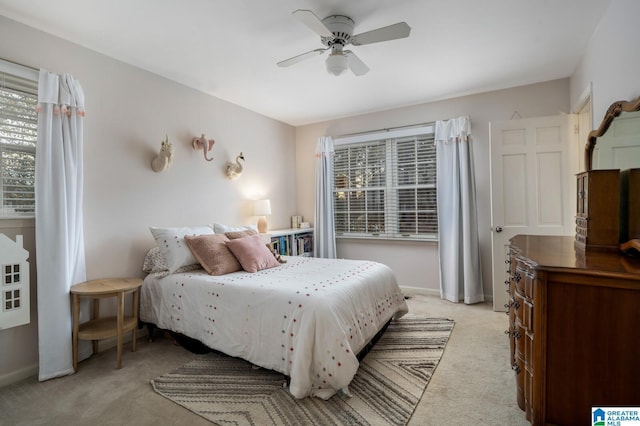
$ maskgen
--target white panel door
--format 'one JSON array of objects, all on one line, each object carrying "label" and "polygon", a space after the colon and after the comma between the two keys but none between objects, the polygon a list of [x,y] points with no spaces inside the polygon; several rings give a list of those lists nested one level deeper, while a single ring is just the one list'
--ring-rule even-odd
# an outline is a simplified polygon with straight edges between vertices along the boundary
[{"label": "white panel door", "polygon": [[575,169],[569,131],[571,116],[559,115],[490,123],[491,141],[491,181],[493,292],[494,311],[504,311],[508,299],[505,283],[508,278],[506,260],[510,238],[518,234],[561,235],[570,235],[574,234],[575,196]]}]

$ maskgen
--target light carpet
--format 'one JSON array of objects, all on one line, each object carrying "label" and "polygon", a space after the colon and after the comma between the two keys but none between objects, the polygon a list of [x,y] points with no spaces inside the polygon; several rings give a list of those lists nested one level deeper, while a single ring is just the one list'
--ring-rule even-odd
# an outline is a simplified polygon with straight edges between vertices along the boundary
[{"label": "light carpet", "polygon": [[362,361],[356,374],[349,386],[350,397],[340,393],[325,401],[318,398],[295,399],[286,388],[286,378],[280,373],[264,369],[255,369],[249,362],[217,353],[206,354],[170,373],[161,376],[151,381],[154,390],[161,395],[216,424],[225,425],[406,425],[410,418],[440,360],[454,324],[452,320],[447,319],[406,316],[391,323],[384,334]]}]

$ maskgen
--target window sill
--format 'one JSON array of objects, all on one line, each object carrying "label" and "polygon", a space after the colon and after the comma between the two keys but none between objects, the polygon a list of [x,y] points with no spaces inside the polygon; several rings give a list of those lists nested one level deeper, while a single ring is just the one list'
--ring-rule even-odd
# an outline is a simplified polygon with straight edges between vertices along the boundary
[{"label": "window sill", "polygon": [[364,235],[336,235],[336,240],[360,240],[375,241],[389,243],[405,242],[414,243],[438,243],[439,240],[438,237],[389,237],[370,235],[362,234]]},{"label": "window sill", "polygon": [[35,227],[35,217],[15,217],[5,216],[0,218],[0,229],[17,228],[28,228]]}]

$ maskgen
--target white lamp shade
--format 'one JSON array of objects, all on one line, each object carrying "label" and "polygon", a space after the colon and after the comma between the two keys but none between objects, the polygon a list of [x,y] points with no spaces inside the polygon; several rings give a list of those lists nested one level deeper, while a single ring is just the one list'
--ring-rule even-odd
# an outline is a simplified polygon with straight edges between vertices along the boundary
[{"label": "white lamp shade", "polygon": [[254,201],[253,210],[255,216],[271,215],[271,209],[270,200],[266,199],[262,200],[258,200]]},{"label": "white lamp shade", "polygon": [[327,71],[331,74],[337,76],[343,73],[348,67],[348,57],[344,55],[340,52],[341,53],[332,54],[327,57],[326,62]]}]

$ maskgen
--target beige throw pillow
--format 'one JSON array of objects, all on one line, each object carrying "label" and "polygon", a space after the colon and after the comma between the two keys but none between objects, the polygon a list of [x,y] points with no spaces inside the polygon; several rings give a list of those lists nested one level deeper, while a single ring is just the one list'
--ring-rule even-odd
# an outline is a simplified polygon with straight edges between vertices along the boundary
[{"label": "beige throw pillow", "polygon": [[228,237],[231,240],[240,238],[253,235],[257,235],[259,233],[255,230],[251,229],[246,229],[248,230],[224,232],[226,233],[223,234]]},{"label": "beige throw pillow", "polygon": [[205,270],[211,275],[221,275],[242,270],[242,266],[226,245],[229,240],[225,235],[210,234],[212,235],[190,236],[185,236],[184,239],[194,256]]},{"label": "beige throw pillow", "polygon": [[271,252],[266,246],[259,235],[252,235],[227,241],[226,244],[227,246],[235,256],[242,266],[243,269],[248,272],[253,272],[278,266],[280,265]]}]

